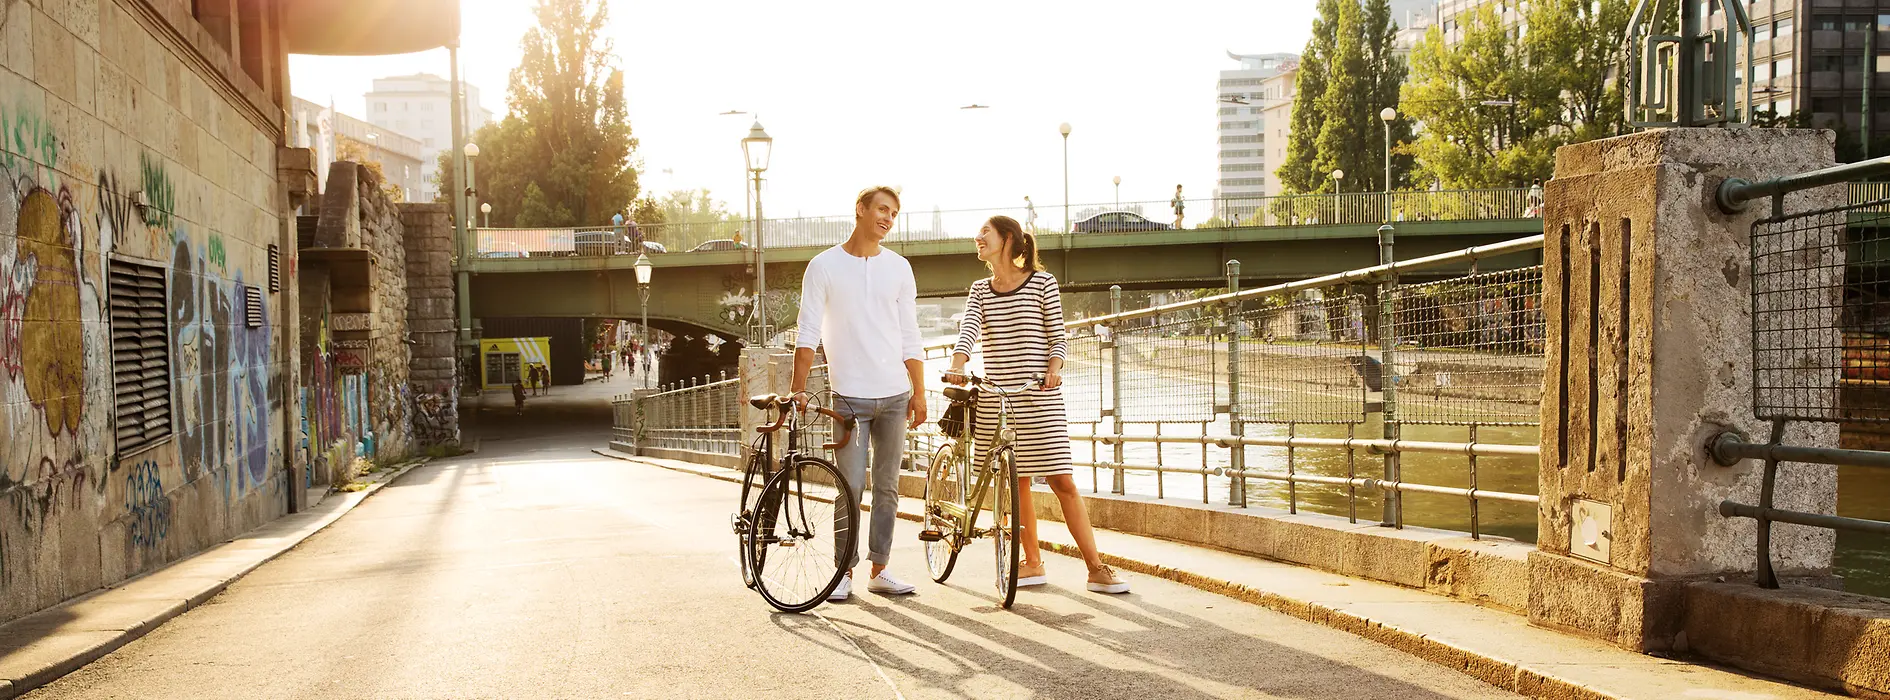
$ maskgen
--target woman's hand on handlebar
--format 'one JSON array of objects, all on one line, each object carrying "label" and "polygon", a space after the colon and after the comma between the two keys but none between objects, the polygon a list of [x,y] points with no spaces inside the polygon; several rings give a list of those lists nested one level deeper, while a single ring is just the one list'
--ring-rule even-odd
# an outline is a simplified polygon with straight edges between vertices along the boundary
[{"label": "woman's hand on handlebar", "polygon": [[962,386],[969,382],[969,375],[964,372],[962,365],[956,365],[942,375],[942,380],[951,384]]},{"label": "woman's hand on handlebar", "polygon": [[1040,390],[1053,390],[1059,387],[1062,383],[1062,379],[1058,370],[1051,370],[1038,380]]}]

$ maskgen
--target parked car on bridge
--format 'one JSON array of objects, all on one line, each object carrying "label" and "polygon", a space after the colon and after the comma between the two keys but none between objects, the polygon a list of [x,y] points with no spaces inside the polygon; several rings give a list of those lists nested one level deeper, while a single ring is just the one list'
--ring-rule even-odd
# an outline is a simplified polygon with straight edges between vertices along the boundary
[{"label": "parked car on bridge", "polygon": [[[637,240],[641,237],[641,233],[634,224],[626,224],[625,228],[574,232],[573,238],[575,256],[637,255]],[[642,243],[642,253],[660,253],[667,252],[666,246],[645,239]]]},{"label": "parked car on bridge", "polygon": [[1103,233],[1171,230],[1171,225],[1154,222],[1132,212],[1116,211],[1100,213],[1076,222],[1072,226],[1072,233]]},{"label": "parked car on bridge", "polygon": [[745,244],[731,239],[715,239],[706,241],[692,249],[690,252],[723,251],[742,249],[749,247]]}]

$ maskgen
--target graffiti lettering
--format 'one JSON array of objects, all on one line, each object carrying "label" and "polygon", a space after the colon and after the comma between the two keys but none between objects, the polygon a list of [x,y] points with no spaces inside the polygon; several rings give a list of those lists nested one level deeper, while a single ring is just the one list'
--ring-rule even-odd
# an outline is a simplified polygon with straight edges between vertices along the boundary
[{"label": "graffiti lettering", "polygon": [[141,188],[148,198],[148,205],[144,210],[143,220],[147,226],[170,231],[173,227],[173,216],[176,204],[174,185],[169,178],[162,161],[147,153],[140,153],[142,184]]},{"label": "graffiti lettering", "polygon": [[133,544],[142,548],[153,548],[167,538],[172,517],[172,504],[162,485],[159,469],[155,462],[144,461],[132,468],[126,477],[126,497],[130,536]]}]

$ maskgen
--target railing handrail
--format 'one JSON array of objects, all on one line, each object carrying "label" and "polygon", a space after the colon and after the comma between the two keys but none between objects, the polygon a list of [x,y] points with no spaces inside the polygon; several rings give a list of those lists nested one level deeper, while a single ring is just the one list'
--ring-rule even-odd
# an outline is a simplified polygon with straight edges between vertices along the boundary
[{"label": "railing handrail", "polygon": [[[1512,240],[1417,258],[1362,268],[1232,293],[1226,293],[1190,300],[1068,321],[1064,325],[1067,330],[1098,324],[1110,324],[1169,313],[1286,293],[1291,293],[1341,284],[1374,280],[1394,272],[1403,272],[1447,264],[1474,261],[1495,256],[1540,249],[1544,243],[1544,235],[1538,234]],[[956,339],[924,346],[927,351],[952,348]]]}]

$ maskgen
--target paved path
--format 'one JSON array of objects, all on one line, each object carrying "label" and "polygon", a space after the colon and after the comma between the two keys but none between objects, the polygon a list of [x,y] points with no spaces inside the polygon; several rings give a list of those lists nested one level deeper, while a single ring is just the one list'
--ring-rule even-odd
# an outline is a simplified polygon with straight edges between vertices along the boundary
[{"label": "paved path", "polygon": [[[302,545],[230,586],[225,593],[103,659],[34,693],[29,698],[752,697],[842,697],[1331,698],[1335,700],[1515,697],[1465,676],[1348,634],[1162,580],[1135,576],[1136,593],[1110,598],[1082,591],[1080,562],[1048,555],[1053,585],[1023,593],[1013,611],[997,609],[989,587],[988,544],[974,544],[948,586],[921,582],[919,595],[892,599],[868,594],[810,615],[777,615],[738,583],[726,521],[734,484],[591,455],[607,431],[607,410],[573,399],[535,402],[524,417],[485,427],[481,453],[417,468]],[[910,523],[901,523],[894,571],[917,581],[924,567]]]}]

